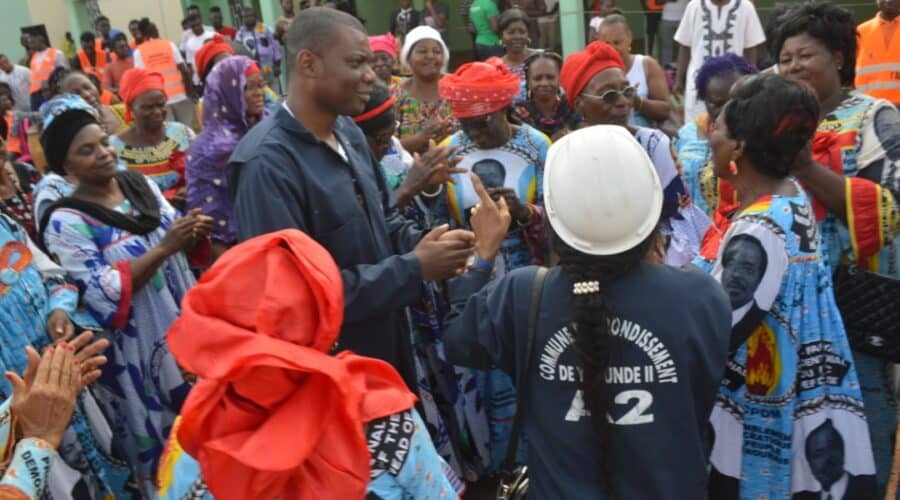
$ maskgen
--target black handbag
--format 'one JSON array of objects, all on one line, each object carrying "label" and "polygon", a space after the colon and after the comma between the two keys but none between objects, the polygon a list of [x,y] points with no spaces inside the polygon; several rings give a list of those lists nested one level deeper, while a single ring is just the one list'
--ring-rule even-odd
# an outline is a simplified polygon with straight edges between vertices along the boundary
[{"label": "black handbag", "polygon": [[849,342],[853,349],[895,363],[900,363],[900,280],[853,266],[840,265],[834,275],[834,293],[837,304],[842,316]]},{"label": "black handbag", "polygon": [[539,267],[534,279],[532,290],[527,328],[527,334],[523,362],[517,378],[517,407],[505,459],[500,471],[500,480],[496,495],[496,500],[520,500],[526,498],[528,486],[528,475],[527,466],[515,466],[515,460],[525,406],[525,396],[528,390],[527,386],[528,374],[537,325],[543,286],[548,270],[544,267]]}]

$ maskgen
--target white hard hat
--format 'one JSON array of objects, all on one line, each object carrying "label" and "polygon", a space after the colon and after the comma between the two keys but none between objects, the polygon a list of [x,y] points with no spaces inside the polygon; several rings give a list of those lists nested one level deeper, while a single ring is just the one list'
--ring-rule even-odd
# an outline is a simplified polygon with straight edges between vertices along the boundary
[{"label": "white hard hat", "polygon": [[613,255],[627,251],[643,241],[655,230],[660,218],[663,196],[660,180],[653,164],[643,148],[625,127],[611,125],[597,125],[578,130],[567,135],[552,145],[547,156],[543,181],[544,203],[549,222],[556,233],[564,242],[577,251],[592,255]]}]

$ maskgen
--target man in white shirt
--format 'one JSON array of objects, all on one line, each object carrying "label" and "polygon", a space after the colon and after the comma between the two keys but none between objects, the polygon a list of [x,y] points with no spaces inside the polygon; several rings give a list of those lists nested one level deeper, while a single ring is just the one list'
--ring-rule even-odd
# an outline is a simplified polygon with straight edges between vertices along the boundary
[{"label": "man in white shirt", "polygon": [[690,0],[687,6],[674,38],[681,45],[678,56],[678,69],[674,93],[684,95],[685,124],[692,121],[705,111],[705,106],[702,100],[698,100],[695,85],[696,72],[708,58],[722,55],[729,52],[744,56],[752,65],[757,63],[758,47],[764,43],[766,38],[761,23],[754,6],[750,0]]},{"label": "man in white shirt", "polygon": [[673,39],[689,0],[669,0],[663,7],[660,28],[660,37],[661,41],[660,52],[660,65],[675,64],[680,45]]},{"label": "man in white shirt", "polygon": [[0,54],[0,82],[5,82],[11,87],[15,110],[25,112],[30,111],[30,98],[28,90],[30,85],[31,72],[28,68],[14,63],[4,54]]},{"label": "man in white shirt", "polygon": [[185,39],[183,49],[185,53],[185,58],[187,63],[191,68],[193,85],[200,85],[200,79],[196,69],[195,56],[204,43],[214,37],[215,32],[212,28],[208,29],[202,24],[202,20],[199,14],[192,14],[185,18],[188,26],[189,36]]},{"label": "man in white shirt", "polygon": [[[202,18],[200,8],[195,4],[187,6],[186,12],[186,16],[182,23],[183,31],[180,42],[178,43],[177,47],[182,53],[186,53],[186,49],[185,45],[187,40],[193,33],[189,26],[187,26],[187,19],[194,15],[200,16],[202,24]],[[215,31],[212,26],[210,26],[203,24],[204,31]]]}]

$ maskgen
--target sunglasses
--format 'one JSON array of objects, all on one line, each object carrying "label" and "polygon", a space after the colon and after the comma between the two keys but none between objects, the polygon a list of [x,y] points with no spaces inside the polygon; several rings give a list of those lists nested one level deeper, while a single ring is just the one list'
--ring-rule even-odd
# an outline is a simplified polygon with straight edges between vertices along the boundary
[{"label": "sunglasses", "polygon": [[467,130],[478,130],[487,128],[492,123],[493,119],[493,115],[488,115],[469,119],[463,119],[459,120],[460,125],[462,129]]},{"label": "sunglasses", "polygon": [[636,92],[636,88],[634,86],[630,86],[620,91],[616,90],[609,90],[600,95],[595,95],[582,93],[581,96],[589,98],[600,99],[607,104],[613,104],[617,102],[620,95],[624,97],[627,100],[631,100],[634,96]]}]

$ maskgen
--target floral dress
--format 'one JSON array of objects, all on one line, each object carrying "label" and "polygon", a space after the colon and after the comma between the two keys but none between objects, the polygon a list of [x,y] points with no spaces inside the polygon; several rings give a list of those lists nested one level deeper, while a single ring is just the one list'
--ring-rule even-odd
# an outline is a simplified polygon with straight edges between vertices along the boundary
[{"label": "floral dress", "polygon": [[128,168],[139,172],[154,181],[161,191],[166,192],[166,197],[170,198],[176,189],[184,185],[184,174],[186,153],[195,133],[187,126],[178,122],[165,122],[165,138],[159,144],[152,146],[128,146],[117,136],[110,136],[110,144],[114,146],[120,161],[125,163]]},{"label": "floral dress", "polygon": [[[61,310],[71,315],[74,311],[78,300],[78,291],[64,280],[64,272],[33,244],[21,226],[5,215],[0,215],[0,311],[0,370],[22,373],[27,365],[25,347],[29,345],[39,349],[51,343],[47,333],[46,319],[53,310]],[[127,464],[110,454],[110,444],[104,435],[109,432],[109,424],[98,409],[91,390],[85,390],[80,394],[76,409],[59,449],[61,460],[54,461],[47,484],[50,492],[60,498],[83,498],[97,500],[112,498],[128,498],[132,495],[127,486],[130,476]],[[11,384],[4,377],[0,382],[0,399],[12,396]]]},{"label": "floral dress", "polygon": [[453,116],[448,102],[442,99],[431,102],[422,101],[412,96],[402,85],[393,86],[391,91],[395,101],[395,108],[398,124],[396,133],[401,138],[422,132],[425,128],[425,124],[432,119],[452,119]]},{"label": "floral dress", "polygon": [[[155,490],[153,480],[159,458],[173,421],[190,389],[165,343],[165,334],[179,314],[181,298],[195,282],[185,255],[178,253],[168,258],[140,290],[133,290],[130,262],[158,245],[176,217],[176,212],[165,200],[154,183],[148,181],[160,206],[161,226],[144,237],[110,226],[74,209],[60,208],[52,213],[44,233],[48,249],[77,284],[85,306],[111,339],[112,344],[106,353],[108,360],[97,388],[98,398],[114,422],[114,443],[123,450],[145,493],[149,495]],[[127,199],[117,209],[124,213],[134,212]]]},{"label": "floral dress", "polygon": [[711,456],[710,499],[875,498],[875,468],[859,379],[833,292],[830,269],[825,262],[818,232],[807,197],[799,186],[795,196],[764,196],[733,217],[716,254],[712,274],[728,292],[733,311],[730,357],[710,420],[714,438]]}]

